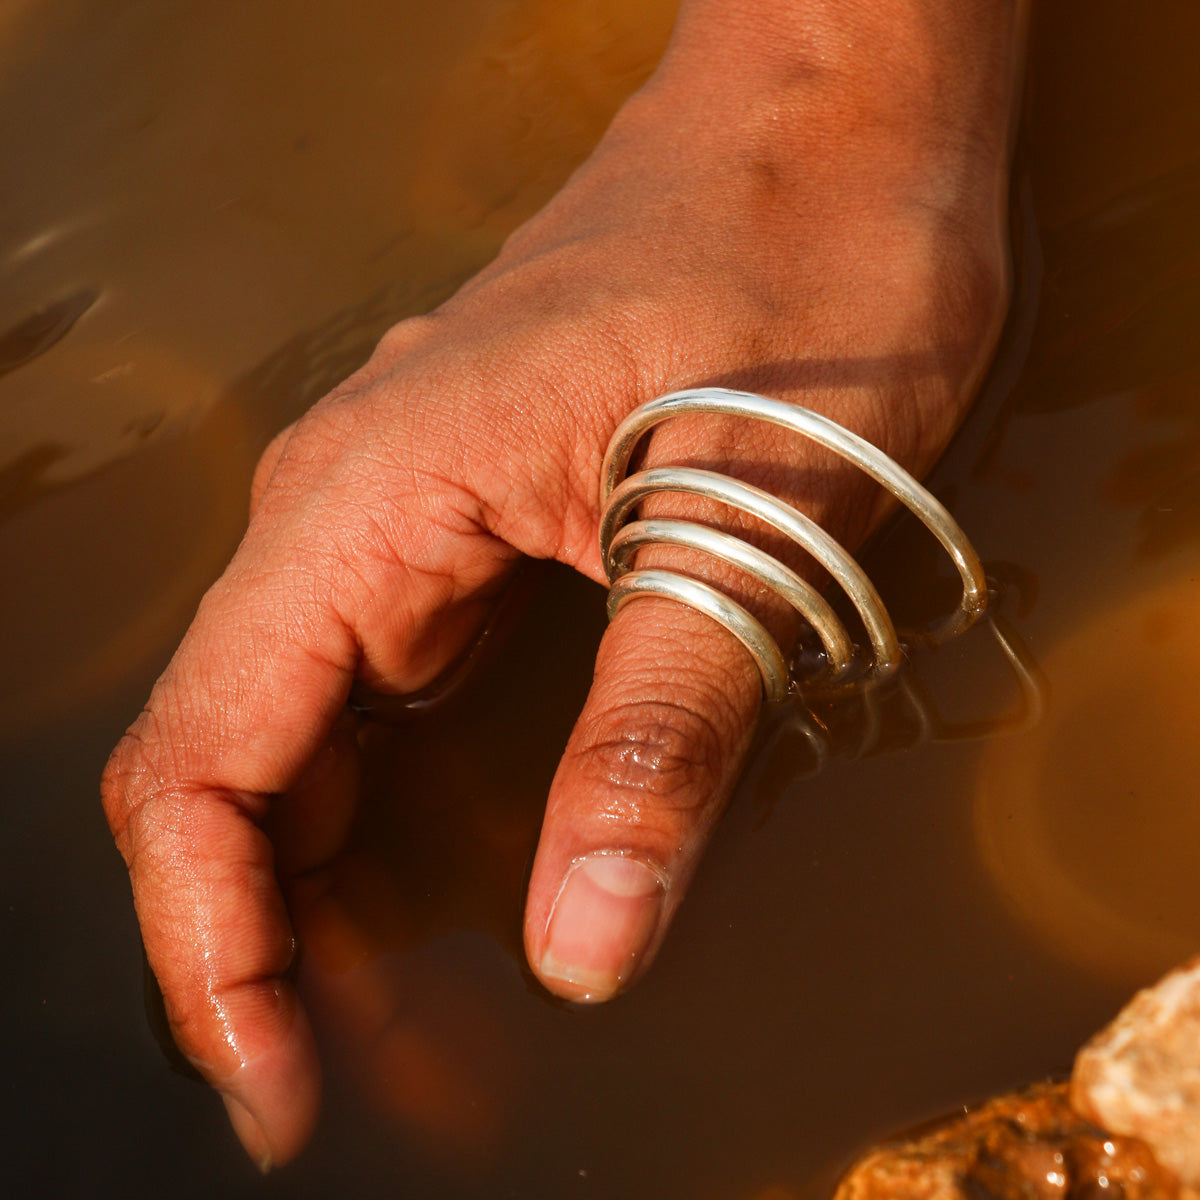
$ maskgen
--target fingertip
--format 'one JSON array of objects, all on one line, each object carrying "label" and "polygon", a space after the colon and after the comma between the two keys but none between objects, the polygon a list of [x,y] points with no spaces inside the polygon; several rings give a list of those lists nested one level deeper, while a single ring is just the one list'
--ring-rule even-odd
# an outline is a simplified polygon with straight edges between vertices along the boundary
[{"label": "fingertip", "polygon": [[263,1175],[267,1174],[273,1168],[274,1160],[270,1145],[262,1126],[250,1111],[233,1095],[223,1095],[222,1099],[235,1133],[247,1153]]},{"label": "fingertip", "polygon": [[250,1157],[264,1174],[291,1161],[307,1144],[315,1128],[320,1106],[320,1069],[313,1034],[305,1012],[296,1001],[294,1019],[284,1037],[243,1064],[230,1076],[215,1081],[235,1133]]},{"label": "fingertip", "polygon": [[530,958],[536,974],[551,993],[576,1002],[597,1003],[611,999],[632,980],[657,938],[664,914],[668,883],[664,870],[634,855],[602,850],[578,858],[570,864],[553,903],[543,936],[533,939]]}]

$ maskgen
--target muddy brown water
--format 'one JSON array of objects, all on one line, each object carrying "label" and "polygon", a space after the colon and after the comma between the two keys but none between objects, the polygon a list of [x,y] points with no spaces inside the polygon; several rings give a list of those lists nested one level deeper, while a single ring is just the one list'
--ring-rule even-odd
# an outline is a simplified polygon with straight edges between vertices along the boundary
[{"label": "muddy brown water", "polygon": [[[144,1011],[141,954],[125,880],[95,804],[97,771],[240,534],[249,472],[267,438],[358,362],[389,322],[432,305],[491,256],[507,230],[549,196],[655,61],[671,22],[671,4],[618,0],[454,0],[450,3],[179,3],[11,0],[0,8],[0,724],[5,797],[0,808],[3,1114],[0,1186],[5,1195],[817,1198],[870,1140],[999,1089],[1068,1070],[1074,1048],[1141,983],[1200,945],[1197,715],[1200,699],[1200,8],[1072,0],[1037,6],[1017,196],[1020,290],[999,358],[973,416],[932,479],[1005,584],[1005,606],[1048,680],[1045,718],[1033,728],[1011,728],[1017,689],[986,631],[916,662],[941,717],[936,741],[902,703],[831,718],[833,751],[818,772],[811,739],[792,722],[769,727],[655,971],[619,1003],[586,1012],[551,1002],[528,980],[518,951],[522,885],[545,791],[602,626],[600,591],[562,572],[541,572],[476,687],[425,720],[371,733],[363,820],[338,899],[312,937],[305,964],[323,1032],[329,1080],[321,1130],[298,1164],[260,1182],[234,1143],[215,1097],[167,1067]],[[899,523],[865,558],[889,600],[916,613],[937,605],[950,577],[917,530]]]}]

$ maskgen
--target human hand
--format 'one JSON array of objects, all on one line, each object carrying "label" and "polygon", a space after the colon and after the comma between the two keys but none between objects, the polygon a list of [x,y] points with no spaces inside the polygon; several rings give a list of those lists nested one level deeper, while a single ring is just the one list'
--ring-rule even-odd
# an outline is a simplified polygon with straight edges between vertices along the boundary
[{"label": "human hand", "polygon": [[[549,207],[511,237],[499,258],[437,312],[393,328],[365,366],[271,444],[254,480],[250,526],[139,718],[113,754],[102,785],[107,815],[130,873],[146,946],[178,1044],[223,1095],[241,1140],[260,1164],[286,1162],[310,1136],[320,1080],[311,1030],[287,973],[295,946],[278,879],[319,857],[343,811],[305,803],[305,780],[341,758],[325,750],[353,684],[402,695],[432,682],[470,646],[522,556],[556,559],[602,581],[596,537],[599,463],[615,425],[637,404],[664,392],[705,383],[749,388],[814,407],[872,441],[916,474],[928,469],[955,428],[994,345],[1006,298],[1005,206],[1009,110],[1015,57],[1014,6],[997,0],[956,16],[926,0],[897,0],[834,16],[786,1],[698,0],[685,6],[671,51],[651,84],[623,109],[593,157]],[[595,681],[552,786],[526,904],[525,941],[530,964],[549,989],[571,999],[607,999],[652,961],[736,775],[760,706],[760,678],[741,645],[698,613],[646,598],[617,615],[598,652]],[[886,505],[852,470],[776,431],[689,418],[655,431],[648,458],[723,470],[773,491],[852,546],[878,522]],[[794,619],[735,575],[659,550],[656,561],[704,571],[787,644]],[[792,557],[759,530],[701,503],[669,505]]]}]

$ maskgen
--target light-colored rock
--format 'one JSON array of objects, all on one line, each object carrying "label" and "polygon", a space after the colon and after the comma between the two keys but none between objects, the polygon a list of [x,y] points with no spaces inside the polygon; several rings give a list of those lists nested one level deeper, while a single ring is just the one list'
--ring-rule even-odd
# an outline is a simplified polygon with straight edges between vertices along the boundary
[{"label": "light-colored rock", "polygon": [[1076,1058],[1070,1092],[1071,1104],[1080,1114],[1115,1132],[1138,1138],[1151,1147],[1159,1161],[1192,1188],[1200,1188],[1200,961],[1200,957],[1169,973],[1153,987],[1139,992],[1115,1020],[1083,1047]]}]

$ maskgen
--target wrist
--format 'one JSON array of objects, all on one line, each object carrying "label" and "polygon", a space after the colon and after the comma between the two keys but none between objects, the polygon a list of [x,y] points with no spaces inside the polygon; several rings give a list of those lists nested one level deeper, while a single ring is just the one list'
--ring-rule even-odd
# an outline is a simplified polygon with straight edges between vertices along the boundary
[{"label": "wrist", "polygon": [[[724,139],[731,153],[804,161],[809,172],[820,163],[843,185],[856,168],[902,187],[910,180],[941,181],[956,194],[964,175],[1002,181],[1006,173],[1022,36],[1022,0],[993,0],[947,5],[944,0],[869,0],[863,3],[831,3],[827,0],[684,0],[670,48],[642,99],[653,121],[665,110],[675,117],[694,109],[698,120],[683,135]],[[920,202],[939,203],[937,191]]]}]

